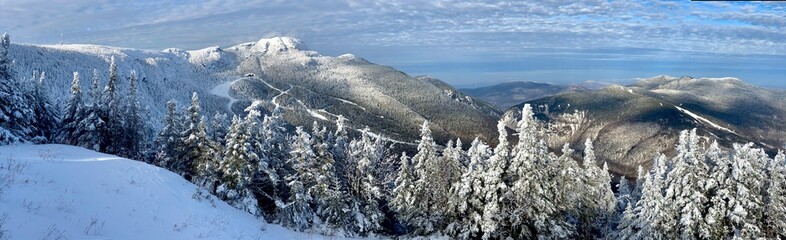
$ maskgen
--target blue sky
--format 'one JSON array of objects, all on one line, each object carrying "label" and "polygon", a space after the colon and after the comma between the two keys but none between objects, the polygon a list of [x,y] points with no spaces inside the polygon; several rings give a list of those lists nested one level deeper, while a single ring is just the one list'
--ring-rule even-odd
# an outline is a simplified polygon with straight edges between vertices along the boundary
[{"label": "blue sky", "polygon": [[273,36],[288,36],[300,38],[312,49],[326,55],[355,54],[376,63],[395,67],[412,75],[434,76],[460,87],[483,86],[505,81],[526,80],[567,84],[589,81],[600,82],[629,83],[638,78],[663,74],[676,76],[711,77],[738,77],[753,84],[770,87],[786,87],[786,2],[719,2],[603,0],[479,1],[375,1],[353,0],[258,1],[248,0],[160,1],[0,0],[0,31],[9,31],[14,41],[35,44],[70,43],[88,43],[158,50],[171,47],[197,49],[212,46],[227,46]]}]

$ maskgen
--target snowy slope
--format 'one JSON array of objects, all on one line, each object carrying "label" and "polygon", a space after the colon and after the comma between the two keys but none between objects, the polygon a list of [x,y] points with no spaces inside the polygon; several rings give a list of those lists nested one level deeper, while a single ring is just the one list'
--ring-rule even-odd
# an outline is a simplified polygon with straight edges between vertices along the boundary
[{"label": "snowy slope", "polygon": [[[324,237],[315,234],[294,232],[273,224],[267,224],[251,215],[235,209],[220,201],[198,200],[194,198],[197,187],[177,175],[164,169],[140,162],[66,145],[16,145],[18,146],[0,146],[0,179],[8,175],[10,166],[12,179],[5,189],[0,186],[0,208],[0,230],[14,239],[56,239],[61,236],[71,239],[319,239]],[[4,225],[1,217],[7,213],[7,219]]]},{"label": "snowy slope", "polygon": [[199,93],[204,116],[212,116],[216,111],[241,114],[243,109],[256,100],[264,101],[263,108],[269,111],[278,104],[287,109],[286,120],[293,125],[310,125],[315,120],[332,127],[337,115],[344,115],[348,120],[348,125],[359,130],[367,126],[373,131],[395,139],[410,142],[417,139],[419,126],[427,119],[431,122],[435,137],[441,141],[458,136],[469,142],[477,136],[487,139],[495,139],[488,133],[494,133],[494,125],[500,111],[483,105],[469,97],[457,98],[437,84],[410,76],[393,68],[377,65],[358,57],[347,55],[336,57],[325,56],[310,50],[297,38],[275,37],[225,48],[213,47],[190,51],[175,49],[154,51],[79,44],[63,45],[40,45],[11,44],[9,56],[14,60],[14,67],[18,77],[31,76],[33,71],[45,71],[51,98],[59,104],[67,99],[73,71],[80,71],[82,92],[88,92],[93,71],[97,68],[102,86],[107,82],[110,56],[115,56],[118,68],[120,93],[125,93],[131,71],[135,71],[139,79],[140,102],[151,109],[151,123],[158,128],[164,115],[166,102],[175,98],[181,107],[190,102],[191,91]]}]

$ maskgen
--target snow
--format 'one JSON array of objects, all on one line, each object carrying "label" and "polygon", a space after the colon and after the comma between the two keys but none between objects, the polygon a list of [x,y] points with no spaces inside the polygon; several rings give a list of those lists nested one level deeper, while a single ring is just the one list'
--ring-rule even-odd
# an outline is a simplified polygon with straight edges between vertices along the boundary
[{"label": "snow", "polygon": [[678,106],[675,106],[678,110],[690,116],[695,119],[699,120],[708,124],[715,128],[732,133],[732,134],[736,134],[737,133],[727,128],[721,126],[709,120],[698,115]]},{"label": "snow", "polygon": [[197,187],[172,172],[144,163],[67,145],[35,145],[24,144],[12,146],[0,146],[0,174],[7,174],[8,165],[22,166],[20,171],[12,171],[14,177],[9,188],[0,194],[0,215],[8,213],[8,220],[2,227],[15,239],[50,239],[60,236],[70,239],[322,239],[336,239],[315,234],[295,232],[274,224],[265,224],[259,219],[217,200],[213,203],[205,198],[198,200],[194,197]]},{"label": "snow", "polygon": [[241,79],[237,79],[237,80],[232,81],[221,84],[213,88],[210,92],[211,94],[229,99],[229,103],[227,105],[227,110],[231,112],[232,111],[232,107],[231,107],[237,100],[238,99],[232,97],[230,93],[231,85],[240,80]]}]

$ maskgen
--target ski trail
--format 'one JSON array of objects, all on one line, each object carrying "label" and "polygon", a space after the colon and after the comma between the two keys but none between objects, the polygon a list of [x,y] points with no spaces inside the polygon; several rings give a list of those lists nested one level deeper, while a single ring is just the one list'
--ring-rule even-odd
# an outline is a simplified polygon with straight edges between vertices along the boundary
[{"label": "ski trail", "polygon": [[221,84],[211,89],[210,93],[217,96],[223,97],[229,99],[229,103],[227,103],[226,107],[229,112],[234,114],[233,110],[232,109],[232,105],[238,100],[230,95],[231,85],[238,81],[242,79],[243,78],[238,78],[238,79]]},{"label": "ski trail", "polygon": [[709,120],[698,115],[678,106],[675,106],[679,111],[684,113],[692,117],[693,118],[706,123],[715,128],[732,133],[733,134],[737,134],[734,131],[727,128],[721,126]]}]

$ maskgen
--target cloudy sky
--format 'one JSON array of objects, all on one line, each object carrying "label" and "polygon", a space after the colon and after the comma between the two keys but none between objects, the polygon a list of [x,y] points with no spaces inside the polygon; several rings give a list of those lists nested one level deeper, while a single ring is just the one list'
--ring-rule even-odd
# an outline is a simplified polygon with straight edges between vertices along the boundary
[{"label": "cloudy sky", "polygon": [[586,81],[628,83],[638,78],[663,74],[677,76],[736,77],[761,86],[786,87],[786,2],[707,2],[644,0],[604,0],[476,1],[385,1],[285,0],[258,1],[248,0],[160,1],[0,0],[0,31],[10,32],[13,41],[38,44],[69,43],[86,43],[159,50],[171,47],[197,49],[212,46],[227,46],[273,36],[288,36],[300,38],[312,49],[326,55],[355,54],[376,63],[395,67],[412,75],[428,75],[440,78],[459,87],[483,86],[505,81],[524,80],[558,83],[573,83]]}]

